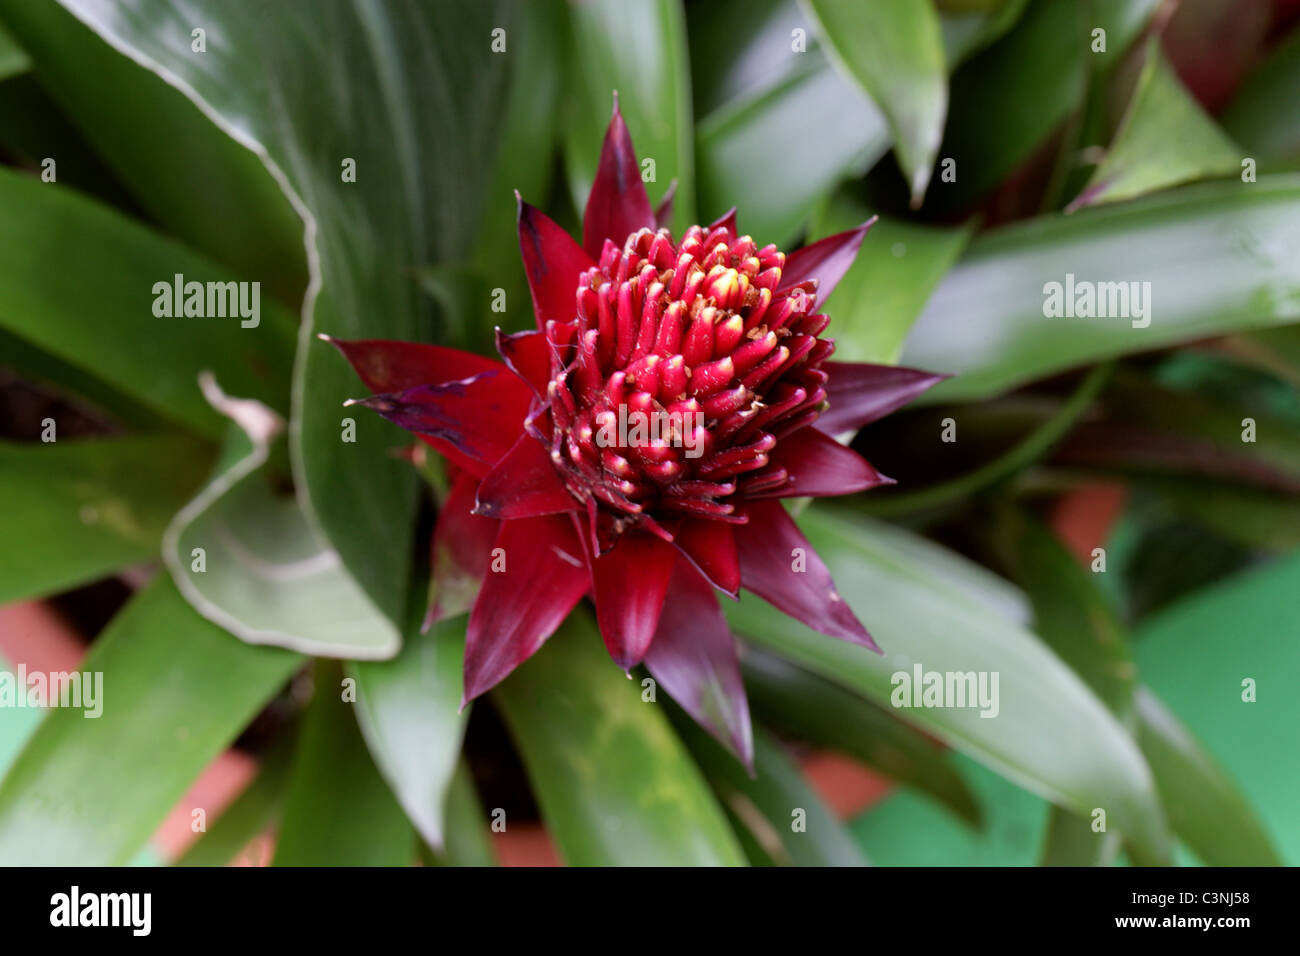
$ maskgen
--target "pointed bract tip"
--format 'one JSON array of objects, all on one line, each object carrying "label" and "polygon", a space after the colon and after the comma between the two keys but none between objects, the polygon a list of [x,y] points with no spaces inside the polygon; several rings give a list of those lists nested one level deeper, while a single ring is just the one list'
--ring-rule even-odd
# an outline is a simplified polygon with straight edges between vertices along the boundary
[{"label": "pointed bract tip", "polygon": [[911,209],[916,210],[922,207],[931,176],[931,170],[928,166],[917,170],[913,176],[911,184],[909,205]]},{"label": "pointed bract tip", "polygon": [[617,89],[612,89],[612,116],[616,117],[620,115],[620,109],[619,94]]},{"label": "pointed bract tip", "polygon": [[322,332],[317,334],[317,338],[323,342],[332,343],[335,341],[330,335]]},{"label": "pointed bract tip", "polygon": [[711,223],[708,228],[711,231],[723,226],[728,226],[734,233],[738,228],[736,224],[737,207],[733,205],[728,211]]},{"label": "pointed bract tip", "polygon": [[[624,672],[625,676],[631,679],[631,670],[639,664],[641,660],[623,656],[615,657],[611,650],[610,655],[611,659],[618,669]],[[606,551],[601,553],[602,555],[612,550],[612,546]]]},{"label": "pointed bract tip", "polygon": [[674,176],[654,212],[655,224],[657,228],[663,228],[669,226],[672,217],[673,205],[678,184],[678,180]]}]

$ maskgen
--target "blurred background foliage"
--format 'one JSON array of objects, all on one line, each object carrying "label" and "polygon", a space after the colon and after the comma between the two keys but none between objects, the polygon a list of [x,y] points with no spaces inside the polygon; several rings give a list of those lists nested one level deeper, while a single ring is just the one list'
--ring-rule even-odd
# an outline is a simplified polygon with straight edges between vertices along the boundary
[{"label": "blurred background foliage", "polygon": [[[47,599],[89,645],[82,669],[103,671],[110,701],[101,718],[0,708],[0,862],[152,863],[176,857],[149,840],[204,768],[228,748],[257,759],[257,773],[179,862],[227,863],[259,833],[277,832],[274,863],[468,864],[494,860],[489,814],[543,822],[561,858],[572,863],[941,864],[1300,863],[1300,696],[1296,696],[1300,516],[1300,4],[1292,0],[394,0],[361,6],[334,0],[0,0],[0,601]],[[754,779],[667,703],[651,708],[606,659],[582,612],[489,698],[458,714],[464,618],[419,633],[437,488],[400,456],[402,434],[374,419],[340,442],[340,405],[358,386],[316,335],[424,340],[489,351],[493,324],[520,329],[532,320],[514,232],[514,189],[572,229],[584,202],[615,88],[658,203],[675,185],[674,229],[738,208],[741,230],[788,248],[881,215],[830,306],[839,359],[910,364],[956,375],[915,406],[851,438],[899,486],[807,509],[799,521],[887,655],[877,657],[809,631],[749,600],[731,608],[758,728]],[[173,275],[262,282],[261,325],[154,319],[150,289]],[[1001,715],[890,708],[890,673],[916,662],[931,670],[1000,672]],[[1152,283],[1152,324],[1043,318],[1043,284],[1066,277]],[[836,811],[799,768],[811,752],[837,752],[890,783],[883,800]],[[199,391],[205,369],[228,396],[256,399],[284,420],[278,436],[251,440]],[[201,578],[189,570],[194,541],[227,542]],[[790,808],[808,811],[808,833],[791,833]],[[1095,807],[1107,809],[1108,833],[1090,830]],[[45,418],[57,421],[58,443],[39,441]],[[506,290],[506,315],[488,310],[496,288]]]}]

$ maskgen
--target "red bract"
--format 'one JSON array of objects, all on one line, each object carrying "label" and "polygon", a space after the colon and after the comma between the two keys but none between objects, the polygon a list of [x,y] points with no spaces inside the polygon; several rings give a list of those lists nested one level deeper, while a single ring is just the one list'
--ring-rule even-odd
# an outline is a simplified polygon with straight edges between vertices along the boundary
[{"label": "red bract", "polygon": [[870,224],[822,240],[788,256],[738,233],[734,211],[706,227],[691,226],[676,243],[652,213],[631,141],[616,104],[585,214],[582,247],[542,212],[520,201],[518,219],[521,252],[533,300],[537,329],[498,337],[499,362],[439,346],[383,341],[334,342],[375,395],[361,403],[409,430],[446,456],[457,472],[434,531],[434,578],[450,587],[470,576],[482,580],[469,620],[463,680],[466,701],[485,692],[536,651],[583,596],[592,597],[604,641],[615,664],[626,670],[643,664],[685,709],[749,764],[753,747],[734,641],[717,604],[715,589],[735,598],[743,587],[818,631],[875,649],[871,638],[836,590],[827,570],[777,498],[847,494],[891,481],[829,434],[857,428],[896,409],[943,377],[910,369],[830,362],[834,341],[823,337],[830,319],[816,310],[851,264]]}]

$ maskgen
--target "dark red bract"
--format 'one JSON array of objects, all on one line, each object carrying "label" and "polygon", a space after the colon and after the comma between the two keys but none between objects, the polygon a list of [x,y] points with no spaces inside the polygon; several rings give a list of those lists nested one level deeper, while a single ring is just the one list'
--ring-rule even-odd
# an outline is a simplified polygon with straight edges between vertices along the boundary
[{"label": "dark red bract", "polygon": [[847,494],[890,481],[830,435],[885,416],[943,377],[905,368],[833,362],[828,318],[817,310],[852,262],[870,223],[786,255],[739,232],[733,211],[707,227],[691,226],[676,243],[651,210],[630,138],[616,105],[585,214],[582,247],[540,211],[519,201],[519,240],[534,306],[537,329],[497,338],[503,364],[434,345],[379,341],[334,342],[375,395],[360,402],[412,432],[447,457],[455,475],[433,536],[436,595],[477,587],[466,635],[465,700],[489,690],[538,649],[584,595],[593,599],[602,636],[615,663],[627,670],[643,662],[659,683],[692,715],[749,764],[752,754],[749,718],[734,644],[714,592],[736,597],[743,587],[818,631],[874,648],[875,644],[836,590],[827,570],[777,498]]}]

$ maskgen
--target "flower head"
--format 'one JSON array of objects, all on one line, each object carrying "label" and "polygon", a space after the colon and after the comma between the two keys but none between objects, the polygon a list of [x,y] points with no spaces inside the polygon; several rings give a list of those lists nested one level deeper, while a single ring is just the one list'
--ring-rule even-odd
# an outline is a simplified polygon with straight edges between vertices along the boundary
[{"label": "flower head", "polygon": [[522,256],[534,306],[536,329],[496,337],[503,364],[440,346],[378,341],[334,342],[375,394],[361,402],[443,452],[456,473],[434,532],[434,571],[439,596],[476,588],[467,634],[464,693],[467,701],[491,688],[538,649],[580,599],[591,596],[604,641],[615,663],[626,670],[643,663],[680,704],[748,763],[752,752],[748,713],[734,645],[714,591],[736,598],[743,587],[820,632],[876,648],[779,498],[847,494],[891,481],[831,436],[887,415],[942,377],[905,368],[831,362],[830,319],[818,309],[852,262],[870,224],[822,240],[788,255],[738,232],[734,210],[706,227],[692,226],[676,241],[663,223],[669,210],[652,211],[629,135],[616,104],[585,213],[581,247],[543,213],[520,200],[518,220]]},{"label": "flower head", "polygon": [[[576,290],[576,319],[545,322],[550,364],[545,398],[550,414],[549,452],[557,470],[574,499],[587,504],[598,549],[607,552],[621,534],[640,529],[672,541],[671,525],[691,517],[744,524],[746,500],[777,496],[799,480],[773,456],[780,439],[812,423],[826,404],[824,362],[834,343],[818,337],[830,320],[815,313],[817,280],[781,285],[786,257],[772,245],[759,249],[750,237],[737,235],[732,215],[706,228],[691,226],[677,244],[666,229],[639,228],[620,244],[605,238],[598,263],[580,273]],[[882,480],[861,458],[852,458],[853,476],[844,476],[844,491],[858,490]]]}]

